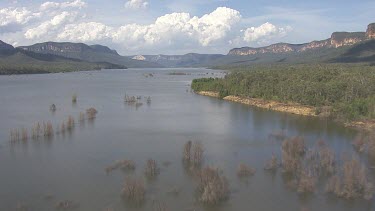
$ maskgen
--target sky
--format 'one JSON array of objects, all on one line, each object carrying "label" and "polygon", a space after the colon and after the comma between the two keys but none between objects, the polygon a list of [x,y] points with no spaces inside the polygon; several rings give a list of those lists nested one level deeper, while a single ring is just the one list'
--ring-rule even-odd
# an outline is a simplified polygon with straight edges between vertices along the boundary
[{"label": "sky", "polygon": [[218,53],[225,54],[232,48],[245,46],[258,47],[280,42],[297,43],[302,43],[329,38],[333,31],[365,31],[368,24],[375,21],[375,1],[319,0],[311,1],[289,0],[272,0],[264,1],[242,0],[77,0],[0,0],[0,40],[16,46],[28,45],[40,42],[52,41],[65,42],[82,42],[88,44],[99,44],[108,46],[116,50],[123,55],[169,54],[202,53]]}]

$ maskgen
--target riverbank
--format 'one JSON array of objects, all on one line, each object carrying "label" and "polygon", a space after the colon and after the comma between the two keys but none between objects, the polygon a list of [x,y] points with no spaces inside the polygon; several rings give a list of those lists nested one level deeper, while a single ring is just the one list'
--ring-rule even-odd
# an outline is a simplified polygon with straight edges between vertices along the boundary
[{"label": "riverbank", "polygon": [[[275,101],[266,100],[255,98],[246,98],[230,95],[223,98],[225,100],[243,104],[271,110],[306,116],[312,116],[316,117],[321,116],[316,114],[317,108],[310,106],[306,106],[295,103],[283,103]],[[368,120],[366,121],[353,121],[348,123],[344,123],[345,126],[359,129],[369,131],[375,131],[375,120]],[[219,93],[210,91],[199,91],[195,94],[212,97],[219,98]]]}]

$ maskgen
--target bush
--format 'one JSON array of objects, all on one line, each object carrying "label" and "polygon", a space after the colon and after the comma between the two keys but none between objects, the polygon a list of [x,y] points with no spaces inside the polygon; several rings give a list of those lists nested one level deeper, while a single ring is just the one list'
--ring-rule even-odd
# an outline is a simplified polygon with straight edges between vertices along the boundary
[{"label": "bush", "polygon": [[240,177],[248,177],[253,176],[256,172],[256,170],[255,169],[248,166],[249,165],[243,164],[241,163],[238,167],[237,172],[237,176]]},{"label": "bush", "polygon": [[305,142],[303,138],[301,137],[292,137],[294,138],[287,139],[283,141],[282,146],[282,166],[285,173],[297,173],[300,169],[301,171],[303,156],[305,152]]},{"label": "bush", "polygon": [[272,158],[268,161],[267,162],[264,168],[266,170],[274,171],[277,170],[278,166],[279,166],[278,163],[276,156],[272,155]]},{"label": "bush", "polygon": [[374,191],[374,186],[369,180],[367,175],[367,171],[364,165],[359,163],[359,161],[355,159],[350,159],[352,160],[345,161],[343,165],[342,172],[342,178],[338,175],[333,176],[328,182],[326,186],[326,192],[333,193],[338,196],[347,199],[363,198],[369,201],[373,197]]},{"label": "bush", "polygon": [[148,159],[146,165],[145,170],[145,174],[147,178],[152,179],[156,177],[160,172],[160,170],[159,169],[156,161],[152,159]]},{"label": "bush", "polygon": [[219,169],[214,168],[210,167],[205,167],[200,171],[199,176],[199,183],[197,187],[198,198],[202,203],[209,204],[216,204],[229,198],[229,186],[228,181],[225,176],[221,175]]},{"label": "bush", "polygon": [[129,177],[125,179],[125,183],[122,191],[124,198],[130,202],[137,203],[135,204],[140,204],[144,202],[145,198],[146,191],[145,186],[143,181],[139,179],[135,179]]}]

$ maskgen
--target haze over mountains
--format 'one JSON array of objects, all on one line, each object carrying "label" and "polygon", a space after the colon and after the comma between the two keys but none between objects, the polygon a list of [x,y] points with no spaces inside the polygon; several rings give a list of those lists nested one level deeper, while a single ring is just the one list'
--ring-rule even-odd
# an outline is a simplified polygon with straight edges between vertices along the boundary
[{"label": "haze over mountains", "polygon": [[67,71],[88,70],[92,69],[131,68],[181,67],[205,67],[225,65],[248,65],[262,63],[299,63],[322,62],[375,62],[375,22],[368,25],[366,32],[334,32],[329,39],[300,44],[278,43],[264,47],[256,48],[246,47],[231,49],[227,55],[217,54],[203,54],[191,53],[183,55],[147,55],[125,56],[119,55],[117,51],[101,45],[88,45],[81,43],[59,42],[51,42],[39,43],[29,46],[21,46],[16,48],[6,43],[0,41],[0,73],[4,74],[21,73],[37,73]]}]

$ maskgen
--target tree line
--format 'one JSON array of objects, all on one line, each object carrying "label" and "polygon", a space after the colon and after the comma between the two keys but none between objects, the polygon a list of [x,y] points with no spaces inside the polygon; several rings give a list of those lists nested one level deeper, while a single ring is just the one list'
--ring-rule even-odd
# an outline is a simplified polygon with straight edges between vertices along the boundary
[{"label": "tree line", "polygon": [[230,95],[234,95],[243,97],[258,98],[283,102],[293,102],[316,107],[317,115],[324,108],[329,107],[336,118],[349,120],[358,119],[375,119],[375,66],[363,64],[298,64],[296,65],[261,65],[241,67],[230,67],[231,73],[222,78],[205,78],[192,80],[192,88],[196,91],[213,91],[218,92],[220,97],[224,97]]}]

